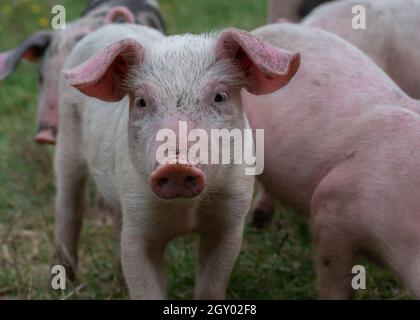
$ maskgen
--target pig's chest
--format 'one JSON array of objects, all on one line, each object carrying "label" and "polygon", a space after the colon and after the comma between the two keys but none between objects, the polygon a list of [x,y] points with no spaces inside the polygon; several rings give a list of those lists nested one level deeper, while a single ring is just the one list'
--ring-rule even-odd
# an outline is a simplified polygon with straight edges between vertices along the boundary
[{"label": "pig's chest", "polygon": [[153,236],[157,234],[164,235],[169,239],[171,239],[185,234],[197,232],[202,219],[202,215],[195,202],[185,203],[182,201],[169,202],[164,204],[160,203],[153,206],[148,210],[138,210],[139,225],[142,228],[146,226],[144,232]]}]

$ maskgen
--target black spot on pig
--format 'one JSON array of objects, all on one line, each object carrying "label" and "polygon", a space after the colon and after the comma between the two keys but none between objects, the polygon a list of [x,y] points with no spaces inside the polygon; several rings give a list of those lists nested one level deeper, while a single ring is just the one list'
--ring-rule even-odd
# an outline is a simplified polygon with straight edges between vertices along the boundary
[{"label": "black spot on pig", "polygon": [[321,85],[320,81],[319,81],[315,79],[315,80],[312,81],[312,84],[315,86],[320,87]]},{"label": "black spot on pig", "polygon": [[308,15],[310,12],[318,6],[326,2],[334,1],[332,0],[304,0],[298,9],[298,15],[301,19]]},{"label": "black spot on pig", "polygon": [[146,24],[151,27],[161,31],[165,31],[165,25],[162,17],[158,9],[154,6],[149,3],[145,0],[91,0],[88,4],[85,10],[82,14],[82,16],[86,15],[91,11],[103,5],[111,7],[120,6],[124,6],[130,10],[136,18],[136,23],[142,23],[138,19],[139,14],[142,13],[149,15],[154,18],[146,18]]},{"label": "black spot on pig", "polygon": [[355,157],[356,153],[355,149],[354,151],[350,152],[345,152],[344,155],[346,159],[350,159]]},{"label": "black spot on pig", "polygon": [[176,108],[179,109],[181,107],[182,103],[182,97],[178,98],[178,99],[176,103]]},{"label": "black spot on pig", "polygon": [[71,106],[73,112],[73,116],[76,121],[79,122],[81,119],[80,113],[78,107],[79,106],[75,103],[74,102]]},{"label": "black spot on pig", "polygon": [[324,259],[324,265],[325,267],[329,267],[331,264],[331,260],[329,258],[325,258],[327,259]]}]

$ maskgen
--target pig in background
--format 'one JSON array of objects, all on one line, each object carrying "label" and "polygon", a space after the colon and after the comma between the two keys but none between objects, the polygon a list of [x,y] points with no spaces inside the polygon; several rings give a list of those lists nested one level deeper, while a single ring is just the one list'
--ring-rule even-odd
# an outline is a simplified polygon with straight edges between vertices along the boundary
[{"label": "pig in background", "polygon": [[[320,28],[338,35],[359,48],[366,54],[392,78],[400,88],[413,98],[420,99],[420,39],[417,34],[417,30],[420,30],[420,21],[417,16],[420,11],[420,0],[412,0],[397,1],[389,0],[342,0],[323,4],[317,8],[300,23],[304,25]],[[254,210],[254,225],[261,229],[270,225],[275,209],[275,204],[266,192],[261,192]],[[367,29],[357,30],[352,28],[352,21],[355,15],[351,9],[358,4],[366,8]]]},{"label": "pig in background", "polygon": [[167,242],[181,235],[194,232],[200,234],[200,243],[195,297],[202,299],[224,299],[229,276],[240,250],[245,219],[252,197],[254,177],[245,175],[245,165],[180,164],[179,159],[187,157],[188,150],[173,150],[176,162],[158,164],[156,157],[156,134],[160,129],[171,128],[178,134],[178,121],[187,121],[189,130],[199,128],[209,133],[213,128],[248,129],[248,122],[241,106],[240,92],[243,87],[257,95],[270,93],[287,84],[298,68],[299,56],[269,45],[245,32],[230,28],[218,34],[173,36],[166,38],[147,27],[127,26],[106,26],[80,41],[67,60],[64,73],[69,85],[78,89],[89,97],[83,96],[65,83],[61,83],[60,108],[60,127],[55,158],[57,177],[57,207],[56,234],[58,246],[64,254],[68,253],[69,262],[73,268],[77,260],[77,244],[83,213],[83,194],[87,173],[92,174],[98,188],[115,210],[122,210],[123,220],[121,240],[122,266],[131,297],[137,299],[164,298],[166,294],[163,255]]},{"label": "pig in background", "polygon": [[[302,24],[320,28],[338,35],[356,46],[364,52],[388,74],[400,87],[404,91],[413,98],[420,99],[420,38],[418,33],[420,29],[420,0],[406,0],[402,1],[388,0],[344,0],[325,4],[319,7],[303,20]],[[358,4],[366,8],[366,29],[356,30],[352,28],[352,20],[355,15],[351,9]]]},{"label": "pig in background", "polygon": [[12,74],[22,59],[39,63],[39,87],[40,91],[38,101],[38,131],[34,140],[39,143],[54,144],[56,139],[58,119],[58,90],[59,76],[65,60],[76,43],[87,34],[107,23],[116,22],[126,22],[147,25],[163,31],[164,26],[157,2],[152,0],[91,0],[81,17],[71,23],[67,24],[65,30],[44,31],[35,33],[25,40],[21,45],[14,49],[0,54],[0,81],[5,79]]},{"label": "pig in background", "polygon": [[[420,168],[420,102],[409,97],[370,59],[353,45],[330,33],[318,29],[285,23],[271,25],[255,30],[253,34],[276,46],[301,53],[302,63],[296,75],[286,87],[269,95],[258,97],[245,92],[243,96],[243,103],[252,128],[265,128],[266,147],[271,149],[265,155],[265,169],[261,179],[265,188],[271,196],[296,209],[308,220],[316,250],[315,260],[320,298],[343,299],[353,296],[351,271],[360,256],[365,256],[390,268],[415,297],[420,298]],[[273,200],[264,194],[263,199],[265,204]]]}]

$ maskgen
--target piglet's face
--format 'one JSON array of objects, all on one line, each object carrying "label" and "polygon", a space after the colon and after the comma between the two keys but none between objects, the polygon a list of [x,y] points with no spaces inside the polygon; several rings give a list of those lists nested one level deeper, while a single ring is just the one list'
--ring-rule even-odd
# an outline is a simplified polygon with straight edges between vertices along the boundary
[{"label": "piglet's face", "polygon": [[[221,178],[218,166],[205,164],[201,160],[201,155],[190,153],[190,150],[199,139],[202,147],[206,146],[209,154],[207,159],[211,159],[211,129],[245,129],[246,121],[240,102],[240,92],[243,87],[254,94],[265,94],[270,93],[285,85],[295,73],[299,64],[299,55],[273,47],[246,33],[235,29],[230,29],[217,36],[196,36],[190,35],[169,37],[146,49],[134,40],[128,39],[113,44],[77,68],[64,72],[70,84],[86,94],[107,101],[118,101],[126,95],[130,97],[128,128],[130,153],[133,164],[138,171],[150,177],[152,190],[161,198],[194,197],[203,191],[207,182]],[[166,143],[166,151],[162,153],[162,145],[174,138],[175,144]],[[207,135],[208,140],[202,139],[202,135]],[[196,140],[189,138],[199,136]]]},{"label": "piglet's face", "polygon": [[[136,163],[146,163],[145,171],[150,174],[159,164],[156,158],[157,150],[163,141],[156,141],[158,136],[168,129],[173,131],[178,143],[183,137],[186,141],[192,130],[200,130],[205,132],[209,138],[211,129],[234,128],[244,128],[245,121],[240,102],[240,90],[245,84],[243,72],[236,66],[224,60],[217,61],[214,52],[214,38],[199,38],[191,36],[169,38],[150,49],[146,54],[144,63],[130,75],[127,90],[131,93],[129,135],[133,145],[137,149],[133,153],[138,157],[147,156]],[[188,159],[188,149],[194,142],[190,140],[187,144],[174,146],[172,155],[176,158]],[[199,166],[204,170],[208,170],[202,162]],[[186,162],[198,162],[194,160],[190,159]]]}]

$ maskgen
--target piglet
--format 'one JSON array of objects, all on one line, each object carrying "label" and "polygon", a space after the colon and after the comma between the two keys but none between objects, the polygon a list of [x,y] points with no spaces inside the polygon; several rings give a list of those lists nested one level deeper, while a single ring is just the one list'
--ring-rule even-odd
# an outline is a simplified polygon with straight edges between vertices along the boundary
[{"label": "piglet", "polygon": [[[61,83],[60,112],[60,127],[55,157],[55,166],[57,174],[57,207],[56,236],[58,247],[74,268],[77,259],[76,251],[83,209],[83,191],[88,172],[92,175],[98,188],[115,210],[122,211],[123,220],[121,240],[122,267],[131,297],[135,299],[160,299],[165,297],[165,281],[163,254],[168,241],[181,235],[194,232],[200,235],[198,267],[194,297],[201,299],[224,299],[229,276],[240,250],[245,217],[251,202],[254,180],[252,175],[247,175],[245,163],[209,164],[201,158],[190,157],[192,145],[180,143],[168,148],[166,160],[157,156],[162,146],[161,133],[170,130],[175,141],[182,139],[181,123],[187,132],[210,136],[213,129],[244,130],[249,128],[241,103],[240,90],[244,88],[257,95],[270,93],[287,84],[299,66],[299,55],[270,45],[247,33],[236,29],[228,29],[219,34],[174,36],[165,38],[148,28],[128,26],[106,26],[81,40],[67,59],[64,73],[67,83]],[[215,151],[211,148],[207,157],[212,158]],[[233,160],[229,148],[228,159]]]},{"label": "piglet", "polygon": [[243,92],[243,103],[252,128],[265,128],[266,149],[264,172],[260,177],[267,191],[275,198],[297,210],[308,220],[316,251],[316,266],[320,298],[343,299],[352,297],[352,269],[362,254],[388,267],[416,297],[420,299],[420,170],[420,103],[403,92],[372,60],[351,44],[332,34],[319,29],[289,24],[274,24],[255,30],[253,34],[276,46],[301,53],[302,64],[295,76],[286,87],[268,95],[259,97],[247,92]]}]

